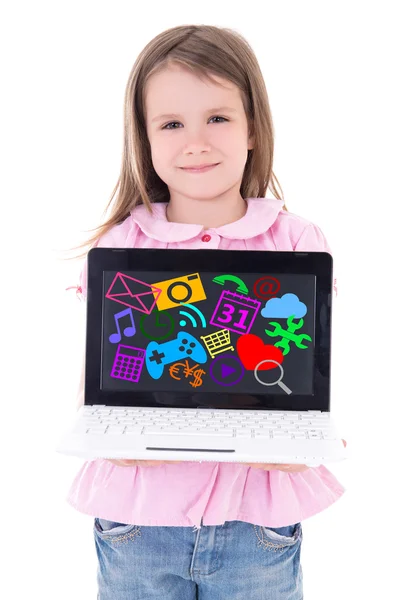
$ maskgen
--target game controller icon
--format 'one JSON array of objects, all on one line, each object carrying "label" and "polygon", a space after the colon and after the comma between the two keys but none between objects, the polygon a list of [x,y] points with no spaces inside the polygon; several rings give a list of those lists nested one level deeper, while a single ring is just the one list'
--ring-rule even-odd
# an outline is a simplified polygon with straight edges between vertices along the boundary
[{"label": "game controller icon", "polygon": [[188,332],[180,331],[175,339],[160,344],[155,341],[151,341],[147,347],[146,352],[146,365],[149,375],[154,379],[159,379],[163,373],[164,365],[186,358],[191,358],[197,363],[205,363],[207,360],[207,354],[201,343]]}]

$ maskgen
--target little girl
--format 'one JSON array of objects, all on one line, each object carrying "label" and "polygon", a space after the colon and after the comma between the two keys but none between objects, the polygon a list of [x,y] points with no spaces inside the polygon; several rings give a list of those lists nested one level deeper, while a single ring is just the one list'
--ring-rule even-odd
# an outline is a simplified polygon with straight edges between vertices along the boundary
[{"label": "little girl", "polygon": [[[124,118],[124,145],[120,177],[107,207],[120,187],[107,219],[86,246],[191,249],[203,248],[298,251],[331,251],[319,227],[288,211],[275,186],[276,178],[273,172],[273,126],[266,88],[258,63],[248,43],[235,31],[211,26],[177,26],[158,35],[142,51],[134,64],[126,88]],[[300,559],[302,529],[300,521],[325,509],[342,496],[344,489],[324,465],[314,468],[298,465],[119,460],[87,460],[75,478],[67,501],[79,511],[94,516],[94,534],[98,563],[99,600],[195,600],[245,599],[250,600],[299,600],[304,597]],[[78,289],[86,296],[86,260]],[[270,185],[275,197],[264,197]],[[79,400],[83,404],[83,384]]]}]

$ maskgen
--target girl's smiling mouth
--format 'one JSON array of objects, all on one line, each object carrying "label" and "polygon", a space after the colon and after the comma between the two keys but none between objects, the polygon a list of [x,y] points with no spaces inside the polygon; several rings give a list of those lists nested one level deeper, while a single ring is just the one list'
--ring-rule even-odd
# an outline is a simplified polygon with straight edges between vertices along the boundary
[{"label": "girl's smiling mouth", "polygon": [[181,169],[187,172],[194,173],[203,173],[209,171],[219,164],[220,163],[215,163],[217,164],[214,164],[199,168],[187,167],[189,168],[181,167]]}]

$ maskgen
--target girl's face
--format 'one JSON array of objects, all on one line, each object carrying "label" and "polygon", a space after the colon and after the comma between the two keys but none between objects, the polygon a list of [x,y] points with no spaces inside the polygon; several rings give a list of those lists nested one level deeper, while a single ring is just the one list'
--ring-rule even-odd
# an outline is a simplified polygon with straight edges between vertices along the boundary
[{"label": "girl's face", "polygon": [[[145,94],[146,127],[151,149],[153,166],[160,178],[167,184],[172,199],[176,196],[211,199],[233,188],[240,189],[244,169],[248,156],[248,150],[254,147],[253,140],[249,140],[247,121],[239,90],[235,85],[221,78],[216,78],[224,87],[202,81],[196,76],[178,66],[173,65],[154,75],[149,79]],[[210,170],[200,173],[185,171],[183,167],[211,164],[219,164]]]}]

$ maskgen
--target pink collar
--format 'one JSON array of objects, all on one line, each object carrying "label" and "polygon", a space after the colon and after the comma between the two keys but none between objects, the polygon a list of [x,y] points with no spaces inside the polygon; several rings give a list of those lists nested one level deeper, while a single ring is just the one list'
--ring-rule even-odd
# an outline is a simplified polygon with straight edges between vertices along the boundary
[{"label": "pink collar", "polygon": [[[247,198],[247,212],[241,219],[223,226],[208,230],[216,233],[220,236],[229,239],[248,239],[264,233],[268,230],[275,221],[283,206],[284,202],[275,198]],[[204,229],[203,225],[168,222],[166,215],[167,203],[153,203],[154,215],[150,214],[144,205],[137,206],[131,213],[131,218],[148,237],[165,242],[181,242],[198,236]]]}]

